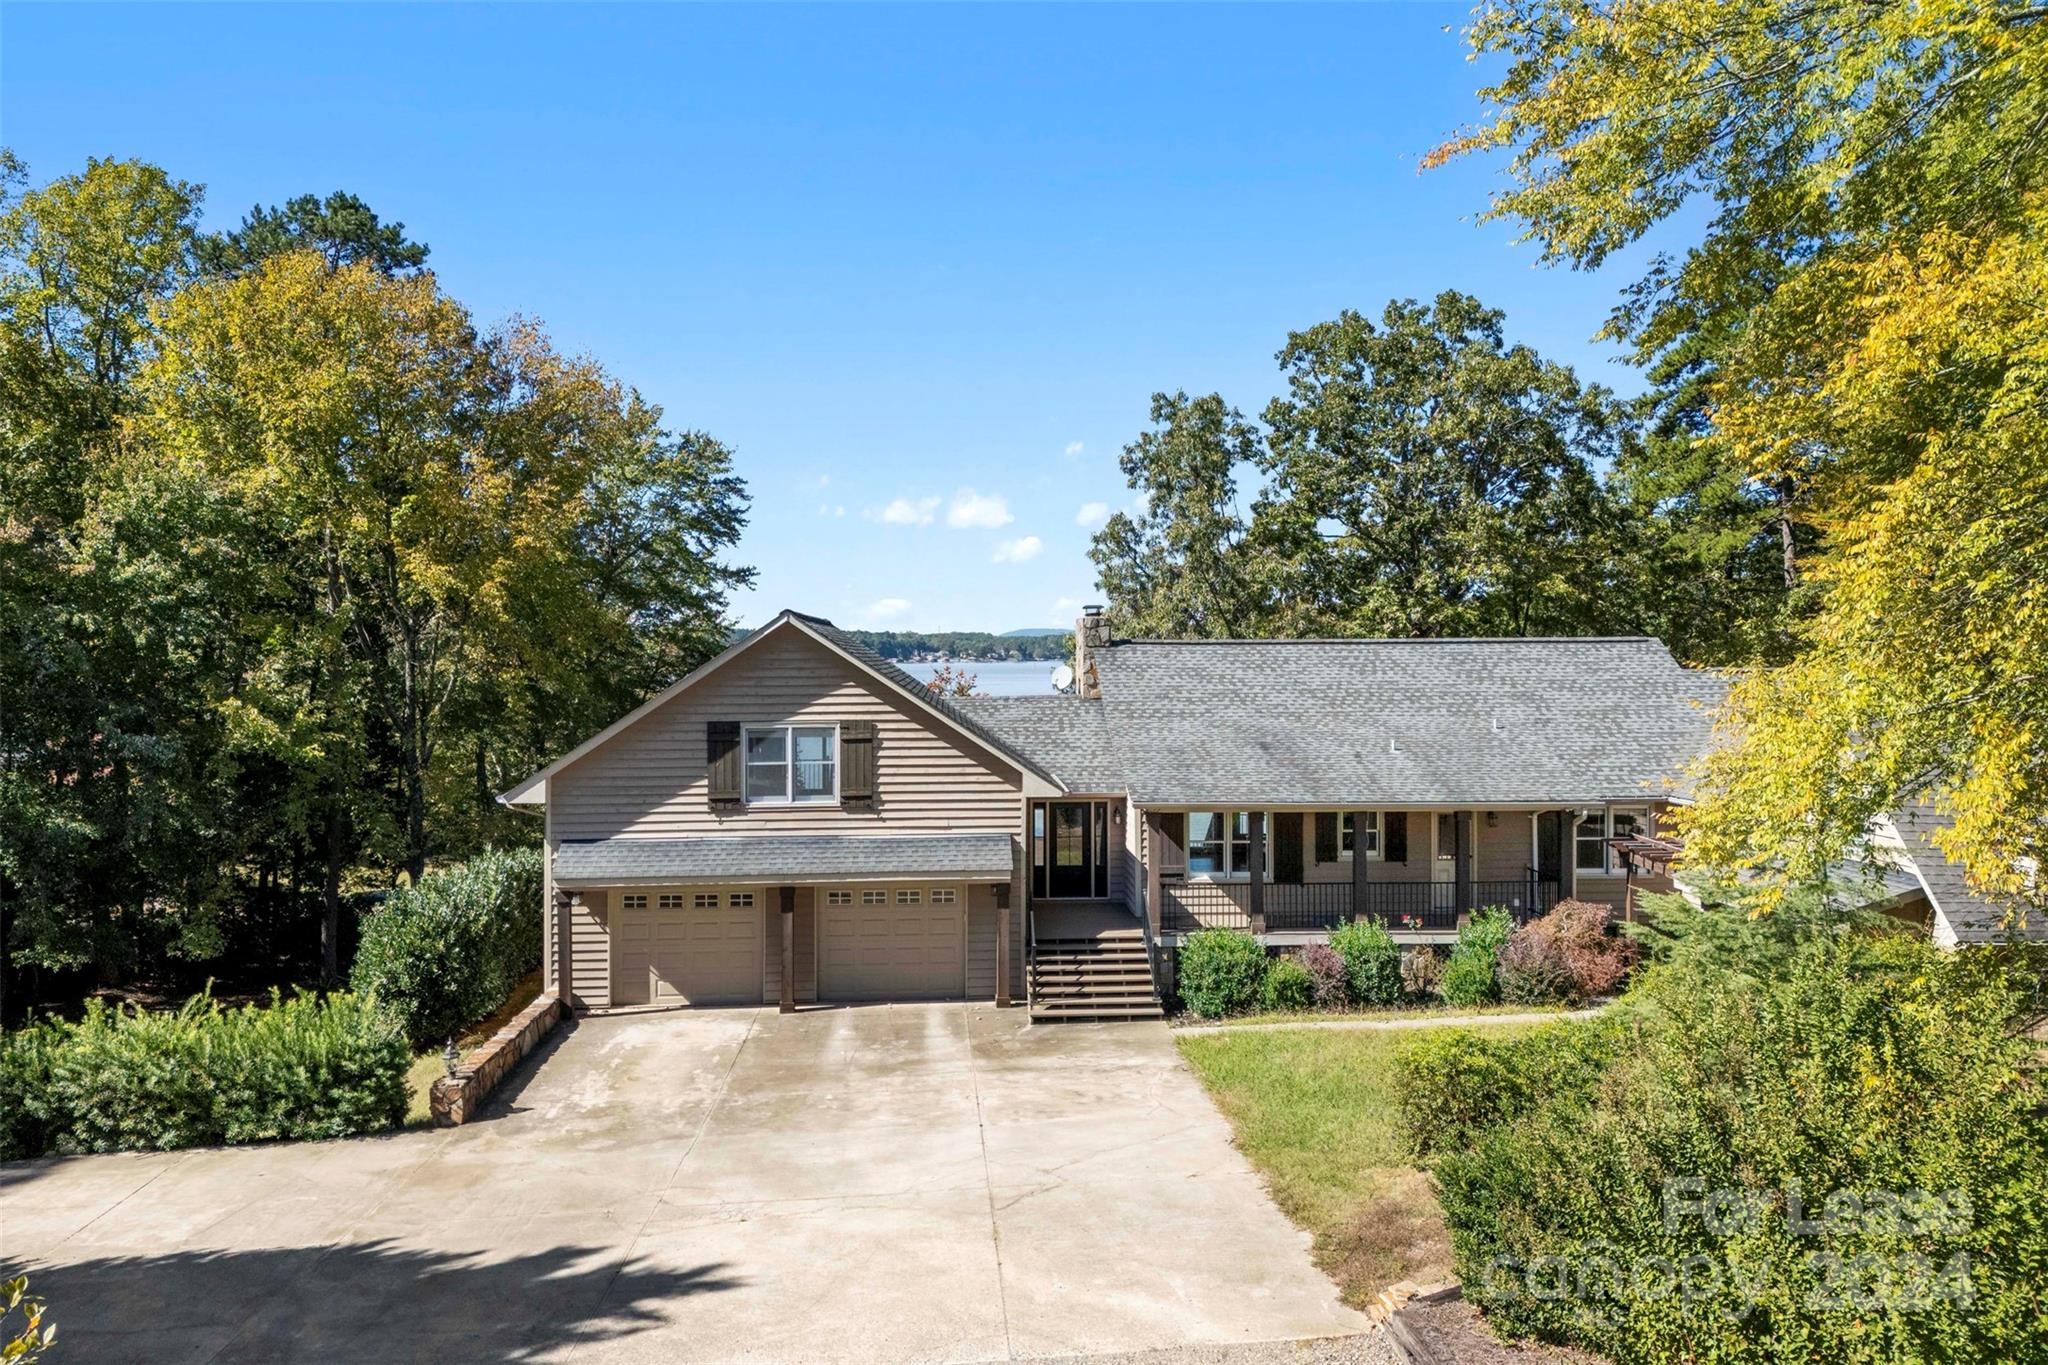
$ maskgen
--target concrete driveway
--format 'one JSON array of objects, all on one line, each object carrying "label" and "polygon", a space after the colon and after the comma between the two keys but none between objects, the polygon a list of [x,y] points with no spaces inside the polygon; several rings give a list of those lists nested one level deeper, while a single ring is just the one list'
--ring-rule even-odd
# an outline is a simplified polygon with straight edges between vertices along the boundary
[{"label": "concrete driveway", "polygon": [[986,1360],[1321,1336],[1365,1329],[1309,1260],[1307,1239],[1275,1209],[1160,1024],[1025,1027],[1022,1012],[958,1004],[835,1009],[788,1016],[752,1010],[588,1018],[558,1034],[481,1121],[464,1128],[340,1142],[50,1160],[0,1167],[0,1250],[49,1302],[64,1361],[486,1360]]}]

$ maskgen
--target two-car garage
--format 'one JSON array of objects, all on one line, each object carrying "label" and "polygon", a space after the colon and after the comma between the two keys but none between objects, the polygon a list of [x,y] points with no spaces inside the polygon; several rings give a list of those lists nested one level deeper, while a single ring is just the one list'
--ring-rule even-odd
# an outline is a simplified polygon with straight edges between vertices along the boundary
[{"label": "two-car garage", "polygon": [[[617,890],[611,926],[611,1000],[613,1004],[759,1005],[771,996],[762,969],[771,952],[780,958],[779,887],[697,887],[684,890]],[[798,934],[815,933],[816,998],[822,1002],[961,999],[965,994],[967,922],[965,885],[922,882],[833,886],[799,889],[808,914],[799,915]]]}]

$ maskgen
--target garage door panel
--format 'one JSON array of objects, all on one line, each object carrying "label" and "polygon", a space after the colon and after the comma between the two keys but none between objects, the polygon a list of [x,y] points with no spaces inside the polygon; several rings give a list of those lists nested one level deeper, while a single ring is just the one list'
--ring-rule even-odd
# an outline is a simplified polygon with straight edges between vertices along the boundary
[{"label": "garage door panel", "polygon": [[964,994],[965,918],[957,897],[952,904],[933,906],[920,887],[917,904],[862,905],[858,895],[842,891],[849,903],[834,905],[827,902],[820,910],[819,997],[825,1000],[896,1000],[961,998]]},{"label": "garage door panel", "polygon": [[618,914],[613,989],[616,1003],[757,1004],[762,1001],[761,916],[753,904],[732,905],[724,893],[694,893],[687,905],[678,897],[650,898],[650,909],[622,909]]}]

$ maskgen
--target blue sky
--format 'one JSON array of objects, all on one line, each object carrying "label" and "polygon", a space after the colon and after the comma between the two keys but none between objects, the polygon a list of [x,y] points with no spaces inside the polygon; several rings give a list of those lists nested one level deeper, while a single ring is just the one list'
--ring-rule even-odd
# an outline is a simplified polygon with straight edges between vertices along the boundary
[{"label": "blue sky", "polygon": [[0,14],[0,134],[40,179],[78,169],[88,155],[140,156],[206,188],[209,227],[297,193],[350,189],[431,246],[439,279],[486,324],[523,313],[666,408],[671,424],[709,430],[732,446],[755,506],[737,557],[761,573],[737,613],[750,623],[787,604],[866,626],[1003,629],[1066,623],[1094,588],[1086,548],[1093,521],[1130,501],[1115,456],[1142,427],[1155,389],[1218,390],[1253,415],[1280,386],[1272,357],[1291,328],[1455,286],[1507,310],[1511,334],[1623,391],[1639,384],[1594,335],[1623,279],[1541,269],[1506,224],[1474,225],[1498,166],[1477,161],[1419,175],[1419,155],[1474,112],[1483,70],[1464,60],[1461,5],[1030,7],[389,6],[67,7],[8,3]]}]

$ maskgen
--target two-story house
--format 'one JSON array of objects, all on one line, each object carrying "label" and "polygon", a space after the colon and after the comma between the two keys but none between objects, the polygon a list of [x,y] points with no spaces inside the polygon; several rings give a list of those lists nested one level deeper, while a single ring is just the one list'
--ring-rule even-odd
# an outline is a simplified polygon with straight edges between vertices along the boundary
[{"label": "two-story house", "polygon": [[1706,743],[1722,684],[1646,638],[1119,642],[1096,607],[1079,621],[1072,694],[944,699],[822,619],[786,612],[500,798],[546,809],[547,978],[579,1008],[940,999],[1029,1000],[1041,1018],[1156,1014],[1180,938],[1203,926],[1238,926],[1274,943],[1305,942],[1356,916],[1378,917],[1404,942],[1446,941],[1475,909],[1497,904],[1528,918],[1567,896],[1620,903],[1625,882],[1616,844],[1654,831],[1685,765]]}]

